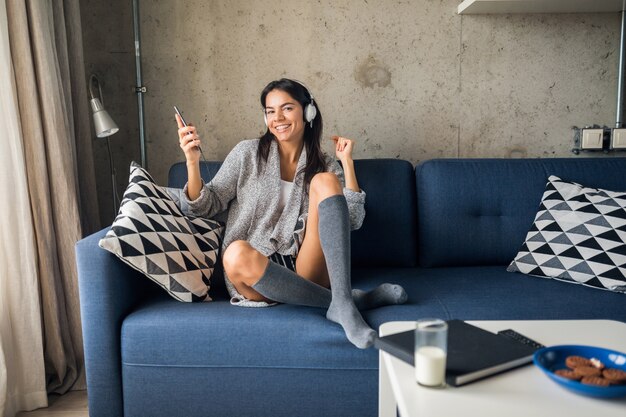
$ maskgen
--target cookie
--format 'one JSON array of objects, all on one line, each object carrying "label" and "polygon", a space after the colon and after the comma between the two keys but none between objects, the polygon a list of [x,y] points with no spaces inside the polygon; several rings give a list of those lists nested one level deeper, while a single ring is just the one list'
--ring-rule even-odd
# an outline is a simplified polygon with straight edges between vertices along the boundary
[{"label": "cookie", "polygon": [[567,369],[559,369],[554,372],[555,374],[570,380],[579,380],[582,378],[576,374],[573,370]]},{"label": "cookie", "polygon": [[584,384],[597,386],[601,386],[605,387],[610,385],[609,381],[601,377],[597,376],[587,376],[582,378],[581,382]]},{"label": "cookie", "polygon": [[608,368],[603,370],[602,374],[604,378],[613,384],[617,384],[626,383],[626,372],[618,369]]},{"label": "cookie", "polygon": [[565,363],[568,368],[573,369],[583,366],[587,366],[587,367],[591,366],[591,362],[587,359],[580,356],[568,356],[566,359]]},{"label": "cookie", "polygon": [[577,366],[573,371],[574,373],[580,377],[601,377],[602,371],[592,366]]}]

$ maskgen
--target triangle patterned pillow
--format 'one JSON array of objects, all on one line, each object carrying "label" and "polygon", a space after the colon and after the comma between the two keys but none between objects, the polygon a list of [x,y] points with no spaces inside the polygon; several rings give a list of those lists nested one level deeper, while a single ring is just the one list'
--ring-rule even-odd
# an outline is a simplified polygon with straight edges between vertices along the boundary
[{"label": "triangle patterned pillow", "polygon": [[210,281],[216,262],[224,229],[222,224],[214,220],[189,216],[185,216],[163,187],[158,186],[147,172],[133,161],[130,172],[129,183],[122,200],[119,212],[108,233],[99,241],[99,246],[114,254],[128,265],[141,272],[164,289],[175,299],[186,302],[211,301],[209,294]]},{"label": "triangle patterned pillow", "polygon": [[617,292],[626,293],[626,193],[584,187],[579,184],[565,181],[555,176],[550,176],[535,220],[519,252],[506,270],[513,272],[519,272],[540,277],[551,278]]}]

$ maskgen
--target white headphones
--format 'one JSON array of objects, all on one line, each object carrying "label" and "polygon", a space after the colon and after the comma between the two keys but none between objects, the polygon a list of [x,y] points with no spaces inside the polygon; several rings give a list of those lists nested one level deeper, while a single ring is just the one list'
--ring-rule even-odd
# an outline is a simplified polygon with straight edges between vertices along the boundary
[{"label": "white headphones", "polygon": [[[308,94],[310,98],[310,103],[307,104],[304,109],[304,117],[307,123],[309,121],[311,128],[313,125],[313,121],[317,114],[317,109],[315,105],[313,96],[305,85],[298,81],[290,80],[301,85],[305,90]],[[264,110],[264,120],[266,127],[268,125],[267,115]]]}]

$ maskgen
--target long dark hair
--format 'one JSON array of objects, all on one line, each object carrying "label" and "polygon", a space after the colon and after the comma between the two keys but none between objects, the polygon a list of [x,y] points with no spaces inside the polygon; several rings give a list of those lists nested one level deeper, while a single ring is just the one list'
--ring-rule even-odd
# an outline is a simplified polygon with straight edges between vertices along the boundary
[{"label": "long dark hair", "polygon": [[[317,109],[317,114],[313,121],[312,125],[305,120],[304,139],[304,146],[306,147],[307,157],[306,165],[304,169],[304,182],[305,190],[308,192],[309,185],[314,175],[327,170],[326,162],[321,147],[321,139],[323,127],[322,116],[318,104],[314,103]],[[312,103],[313,99],[309,91],[300,83],[290,79],[282,78],[282,79],[270,82],[263,90],[260,97],[261,104],[265,113],[266,102],[266,98],[269,93],[274,90],[278,90],[286,92],[302,106],[304,118],[304,110],[308,104]],[[268,128],[265,134],[260,138],[257,155],[259,166],[263,165],[267,160],[271,144],[275,137]]]}]

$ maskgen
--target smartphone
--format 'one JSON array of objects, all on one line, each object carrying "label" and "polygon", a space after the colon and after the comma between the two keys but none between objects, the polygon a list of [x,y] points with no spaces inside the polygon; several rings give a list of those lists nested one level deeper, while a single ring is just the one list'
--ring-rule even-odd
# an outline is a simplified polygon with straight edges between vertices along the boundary
[{"label": "smartphone", "polygon": [[[176,113],[180,118],[182,122],[185,127],[188,126],[182,114],[179,109],[175,104],[174,107]],[[196,148],[202,152],[202,150],[200,146],[196,146],[198,147]]]},{"label": "smartphone", "polygon": [[182,122],[185,127],[188,126],[182,114],[176,105],[174,105],[174,108],[176,113],[180,118]]}]

